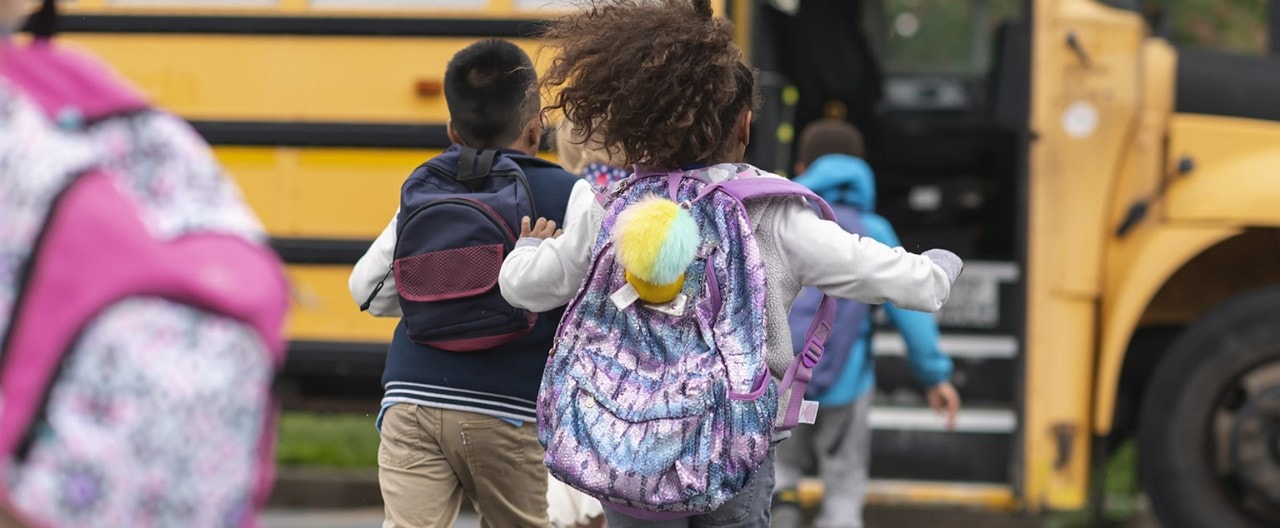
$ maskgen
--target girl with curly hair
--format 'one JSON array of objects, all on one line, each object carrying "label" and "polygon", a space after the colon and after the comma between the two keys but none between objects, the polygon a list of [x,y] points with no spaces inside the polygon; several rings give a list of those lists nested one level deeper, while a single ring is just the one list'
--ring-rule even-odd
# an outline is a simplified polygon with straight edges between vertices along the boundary
[{"label": "girl with curly hair", "polygon": [[[708,0],[592,0],[586,8],[559,21],[547,32],[559,51],[544,78],[543,87],[555,92],[547,111],[559,111],[580,129],[579,135],[615,148],[624,167],[635,165],[640,173],[663,172],[719,182],[738,177],[782,178],[740,163],[750,138],[749,130],[756,98],[754,70],[744,64],[729,21],[714,16]],[[787,312],[803,286],[814,285],[829,295],[877,304],[890,301],[902,308],[934,312],[944,304],[963,263],[952,253],[936,249],[921,256],[846,232],[835,223],[821,219],[803,199],[791,197],[748,201],[745,206],[764,271],[764,313],[739,313],[741,326],[765,327],[764,354],[775,384],[794,360]],[[498,279],[503,296],[513,306],[538,311],[570,302],[582,287],[596,261],[614,257],[595,254],[606,211],[594,193],[580,185],[570,198],[563,234],[541,221],[525,228],[515,249],[507,256]],[[762,464],[736,495],[712,510],[673,520],[640,519],[633,509],[603,501],[610,527],[768,526],[773,480],[773,450],[770,446]],[[626,186],[614,200],[631,198]],[[774,444],[790,432],[774,432]],[[726,253],[728,259],[748,257]]]}]

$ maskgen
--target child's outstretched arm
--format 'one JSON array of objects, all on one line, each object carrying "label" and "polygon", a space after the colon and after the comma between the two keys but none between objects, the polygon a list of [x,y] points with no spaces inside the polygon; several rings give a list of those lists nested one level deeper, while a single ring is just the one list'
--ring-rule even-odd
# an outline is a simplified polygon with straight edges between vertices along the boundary
[{"label": "child's outstretched arm", "polygon": [[[567,304],[585,279],[590,262],[592,247],[598,232],[603,211],[588,183],[584,180],[576,183],[570,197],[565,217],[565,228],[562,235],[548,237],[522,236],[504,262],[499,277],[499,285],[504,299],[513,306],[536,312],[544,312]],[[537,233],[541,235],[552,235],[552,233]]]},{"label": "child's outstretched arm", "polygon": [[[946,418],[948,429],[953,430],[961,403],[959,395],[950,381],[953,370],[952,360],[939,349],[939,328],[934,315],[917,311],[899,309],[891,303],[885,303],[884,310],[890,321],[899,331],[907,347],[907,358],[917,378],[925,390],[929,406]],[[882,217],[873,213],[862,213],[861,218],[865,235],[892,247],[899,247],[901,243],[891,225]]]},{"label": "child's outstretched arm", "polygon": [[949,297],[951,285],[961,272],[962,260],[946,250],[929,250],[922,255],[911,253],[900,247],[893,248],[869,238],[847,233],[835,223],[821,219],[806,203],[796,199],[783,204],[773,219],[773,227],[779,249],[792,275],[800,284],[815,286],[830,295],[853,299],[872,304],[891,302],[900,308],[930,312],[939,310]]}]

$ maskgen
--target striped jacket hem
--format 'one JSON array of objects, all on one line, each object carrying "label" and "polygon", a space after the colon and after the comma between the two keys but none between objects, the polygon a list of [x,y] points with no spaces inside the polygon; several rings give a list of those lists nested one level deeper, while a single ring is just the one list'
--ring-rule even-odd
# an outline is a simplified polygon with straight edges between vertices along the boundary
[{"label": "striped jacket hem", "polygon": [[389,382],[385,386],[382,408],[397,403],[407,403],[429,407],[472,412],[507,419],[528,422],[536,422],[536,402],[511,396],[432,385],[404,382]]}]

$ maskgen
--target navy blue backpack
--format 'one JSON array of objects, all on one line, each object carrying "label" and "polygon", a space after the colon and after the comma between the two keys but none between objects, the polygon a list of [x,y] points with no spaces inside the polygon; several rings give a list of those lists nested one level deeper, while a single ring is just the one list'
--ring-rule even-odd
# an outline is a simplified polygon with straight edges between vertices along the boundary
[{"label": "navy blue backpack", "polygon": [[[812,398],[824,393],[833,386],[847,364],[853,348],[860,337],[864,322],[870,311],[870,305],[849,299],[837,299],[836,312],[823,357],[814,370],[805,395]],[[789,316],[793,347],[796,352],[804,351],[806,330],[818,311],[823,295],[816,287],[805,287],[795,301]],[[831,204],[838,224],[848,232],[865,236],[865,231],[858,211],[851,206],[840,204]]]},{"label": "navy blue backpack", "polygon": [[538,218],[528,182],[521,168],[501,151],[455,145],[417,168],[403,184],[393,267],[397,291],[408,336],[416,342],[446,351],[466,352],[490,349],[527,335],[536,323],[536,314],[512,306],[503,299],[497,286],[500,266],[517,241],[521,217]]}]

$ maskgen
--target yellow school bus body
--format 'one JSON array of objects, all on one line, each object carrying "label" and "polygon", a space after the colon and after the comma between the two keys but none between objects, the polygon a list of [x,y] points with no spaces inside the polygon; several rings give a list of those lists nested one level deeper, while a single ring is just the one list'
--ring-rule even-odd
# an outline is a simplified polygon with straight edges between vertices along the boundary
[{"label": "yellow school bus body", "polygon": [[[1076,509],[1085,506],[1090,472],[1091,439],[1112,433],[1121,374],[1132,339],[1142,326],[1187,325],[1228,297],[1277,281],[1273,262],[1265,260],[1276,252],[1267,246],[1280,222],[1280,181],[1273,176],[1280,165],[1280,123],[1249,119],[1174,113],[1176,51],[1162,40],[1151,39],[1139,16],[1084,0],[1042,0],[1035,2],[1033,64],[1029,182],[1024,444],[1023,498],[1030,507]],[[1085,134],[1064,124],[1083,104],[1096,109],[1097,126]],[[1122,236],[1115,234],[1134,203],[1149,202],[1148,213]],[[1240,273],[1240,264],[1252,258],[1268,268],[1264,273]],[[1065,43],[1072,38],[1082,44],[1082,55]],[[1058,436],[1071,439],[1064,447]]]}]

